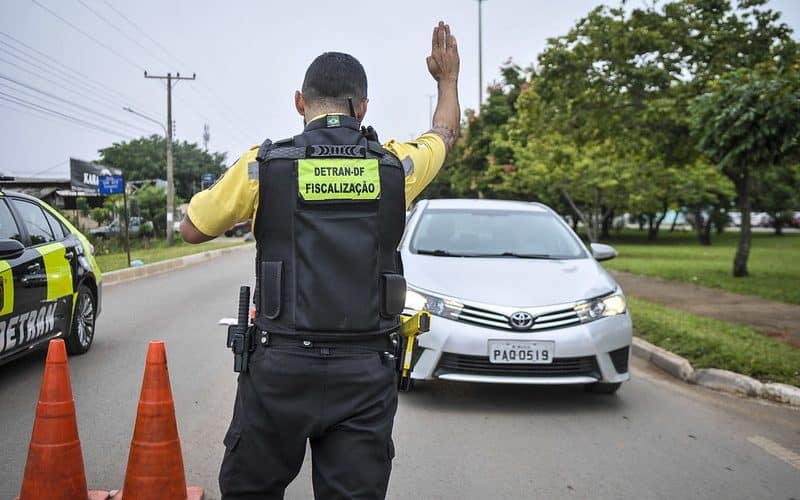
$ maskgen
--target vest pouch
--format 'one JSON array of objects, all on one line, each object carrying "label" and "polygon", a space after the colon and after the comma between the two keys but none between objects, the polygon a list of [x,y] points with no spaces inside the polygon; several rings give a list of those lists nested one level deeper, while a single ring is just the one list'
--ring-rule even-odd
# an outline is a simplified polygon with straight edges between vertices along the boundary
[{"label": "vest pouch", "polygon": [[381,310],[381,315],[385,317],[394,317],[402,313],[405,307],[406,281],[402,275],[396,274],[383,274],[381,277],[382,293]]},{"label": "vest pouch", "polygon": [[345,207],[340,205],[339,210],[306,208],[295,212],[295,283],[296,291],[295,326],[300,331],[341,332],[371,332],[380,329],[380,307],[381,295],[378,262],[379,249],[378,234],[378,215],[374,210]]},{"label": "vest pouch", "polygon": [[283,287],[283,262],[277,261],[265,261],[260,263],[259,284],[259,305],[260,313],[267,318],[274,320],[280,315],[281,310]]}]

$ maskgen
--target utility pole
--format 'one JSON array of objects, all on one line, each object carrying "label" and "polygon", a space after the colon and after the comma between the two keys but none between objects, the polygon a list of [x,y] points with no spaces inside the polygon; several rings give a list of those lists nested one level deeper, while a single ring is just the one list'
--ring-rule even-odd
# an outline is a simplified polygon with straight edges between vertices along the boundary
[{"label": "utility pole", "polygon": [[167,183],[167,209],[166,218],[167,226],[166,230],[167,244],[170,247],[173,243],[173,229],[174,193],[173,156],[173,141],[172,100],[171,96],[173,83],[182,80],[195,80],[197,75],[193,73],[192,77],[181,77],[179,72],[174,77],[170,72],[163,76],[148,75],[146,71],[144,73],[145,78],[167,80]]},{"label": "utility pole", "polygon": [[433,112],[433,100],[435,96],[436,95],[430,94],[427,95],[428,98],[429,104],[429,126],[432,126],[433,120],[432,122]]},{"label": "utility pole", "polygon": [[480,105],[482,104],[483,90],[482,65],[482,3],[487,0],[478,0],[478,37],[479,47],[478,54],[479,76],[479,89],[478,112],[480,109]]}]

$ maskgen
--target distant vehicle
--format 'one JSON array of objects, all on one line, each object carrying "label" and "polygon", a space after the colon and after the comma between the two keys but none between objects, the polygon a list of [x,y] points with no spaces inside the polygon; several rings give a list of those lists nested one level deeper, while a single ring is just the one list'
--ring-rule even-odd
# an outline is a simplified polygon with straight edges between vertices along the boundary
[{"label": "distant vehicle", "polygon": [[407,281],[406,314],[426,309],[433,315],[430,332],[419,337],[419,354],[414,360],[412,378],[487,383],[524,384],[584,384],[591,392],[612,393],[630,378],[628,365],[632,340],[632,323],[622,289],[598,262],[616,257],[616,251],[608,245],[593,244],[588,249],[558,214],[544,204],[506,201],[466,200],[424,200],[417,203],[411,215],[400,247]]},{"label": "distant vehicle", "polygon": [[751,227],[771,227],[773,224],[772,217],[768,213],[764,212],[751,212]]},{"label": "distant vehicle", "polygon": [[94,337],[96,319],[100,312],[102,291],[100,270],[92,254],[93,248],[85,236],[57,211],[41,200],[19,193],[0,190],[0,339],[0,364],[29,353],[46,344],[52,338],[64,338],[69,354],[83,354],[89,350]]},{"label": "distant vehicle", "polygon": [[796,228],[800,228],[800,211],[794,211],[792,219],[789,224],[790,226]]},{"label": "distant vehicle", "polygon": [[[90,235],[101,239],[115,237],[124,233],[124,226],[117,218],[107,225],[88,230]],[[130,217],[128,230],[131,237],[144,236],[143,231],[143,227],[145,223],[144,219],[140,217]]]},{"label": "distant vehicle", "polygon": [[226,237],[230,237],[234,236],[238,237],[242,236],[247,233],[251,232],[252,225],[250,220],[249,220],[236,224],[225,231],[224,234]]}]

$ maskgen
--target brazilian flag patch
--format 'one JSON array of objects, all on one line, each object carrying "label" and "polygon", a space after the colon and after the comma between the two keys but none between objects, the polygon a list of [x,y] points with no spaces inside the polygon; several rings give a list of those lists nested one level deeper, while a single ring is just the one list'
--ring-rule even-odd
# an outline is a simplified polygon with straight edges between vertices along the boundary
[{"label": "brazilian flag patch", "polygon": [[298,182],[299,196],[306,201],[332,201],[336,200],[365,201],[377,200],[380,196],[380,186],[379,165],[377,159],[338,159],[308,159],[298,160]]}]

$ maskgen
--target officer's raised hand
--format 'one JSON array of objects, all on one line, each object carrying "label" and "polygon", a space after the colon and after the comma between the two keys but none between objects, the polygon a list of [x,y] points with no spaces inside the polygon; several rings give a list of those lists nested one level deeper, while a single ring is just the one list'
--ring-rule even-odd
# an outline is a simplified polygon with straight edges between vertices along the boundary
[{"label": "officer's raised hand", "polygon": [[451,33],[450,26],[441,21],[433,30],[431,55],[426,58],[429,71],[436,81],[450,81],[457,82],[460,63],[456,38]]},{"label": "officer's raised hand", "polygon": [[458,99],[457,86],[460,62],[456,38],[451,34],[450,26],[441,21],[433,30],[431,54],[426,59],[429,71],[438,84],[438,100],[436,110],[433,116],[433,121],[431,131],[441,137],[449,152],[459,135],[460,131],[460,111]]}]

